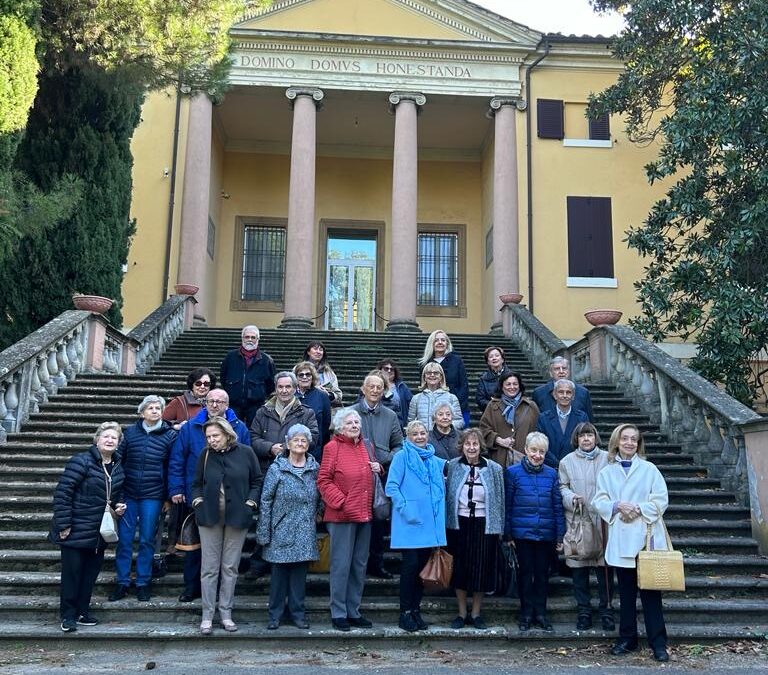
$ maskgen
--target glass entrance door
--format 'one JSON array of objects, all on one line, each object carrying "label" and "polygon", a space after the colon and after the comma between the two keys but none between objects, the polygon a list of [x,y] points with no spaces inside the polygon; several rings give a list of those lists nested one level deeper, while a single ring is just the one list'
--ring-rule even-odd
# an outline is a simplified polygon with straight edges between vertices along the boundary
[{"label": "glass entrance door", "polygon": [[376,284],[376,239],[346,238],[330,235],[327,242],[326,300],[327,308],[325,324],[327,330],[375,331],[374,301]]}]

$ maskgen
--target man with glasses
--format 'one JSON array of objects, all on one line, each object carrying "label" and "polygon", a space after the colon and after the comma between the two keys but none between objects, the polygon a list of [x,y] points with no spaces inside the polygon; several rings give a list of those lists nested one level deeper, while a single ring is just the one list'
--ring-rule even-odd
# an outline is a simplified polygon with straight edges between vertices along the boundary
[{"label": "man with glasses", "polygon": [[256,412],[265,402],[274,390],[275,367],[272,358],[265,352],[259,349],[260,331],[255,325],[246,325],[241,332],[241,346],[227,353],[221,365],[220,374],[221,386],[228,392],[231,406],[237,415],[249,427]]},{"label": "man with glasses", "polygon": [[[250,446],[250,435],[247,428],[229,406],[229,397],[225,389],[211,389],[205,399],[205,407],[185,425],[181,427],[171,452],[168,469],[168,496],[174,504],[184,503],[192,505],[191,489],[198,460],[206,444],[203,426],[210,417],[220,416],[226,418],[237,435],[238,442]],[[184,589],[179,598],[179,602],[190,602],[200,596],[201,550],[187,551],[184,560]]]}]

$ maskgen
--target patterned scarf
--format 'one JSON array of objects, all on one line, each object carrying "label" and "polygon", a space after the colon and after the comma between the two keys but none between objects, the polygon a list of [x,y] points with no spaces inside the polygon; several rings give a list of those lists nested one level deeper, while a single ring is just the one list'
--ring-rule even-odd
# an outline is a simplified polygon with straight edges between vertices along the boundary
[{"label": "patterned scarf", "polygon": [[536,466],[529,460],[527,456],[523,456],[522,462],[524,469],[530,473],[539,473],[543,470],[544,464]]},{"label": "patterned scarf", "polygon": [[521,392],[513,397],[509,397],[503,394],[501,397],[501,401],[505,406],[503,411],[503,415],[508,424],[514,425],[514,420],[515,412],[521,401],[522,397],[522,393]]}]

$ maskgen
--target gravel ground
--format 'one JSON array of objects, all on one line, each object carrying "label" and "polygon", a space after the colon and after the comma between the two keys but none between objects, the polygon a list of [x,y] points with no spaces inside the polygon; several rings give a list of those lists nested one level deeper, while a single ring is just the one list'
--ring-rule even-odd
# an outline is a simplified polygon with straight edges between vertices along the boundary
[{"label": "gravel ground", "polygon": [[257,648],[229,648],[225,645],[185,647],[175,644],[145,647],[118,645],[108,650],[76,644],[72,650],[47,648],[44,644],[25,645],[6,643],[0,653],[0,673],[24,674],[61,673],[128,673],[152,671],[169,675],[182,675],[188,673],[218,673],[225,675],[252,673],[270,673],[274,675],[317,675],[342,671],[362,670],[380,675],[403,675],[404,671],[421,675],[456,672],[463,674],[553,672],[564,675],[593,671],[605,675],[619,675],[647,672],[685,673],[692,672],[764,675],[768,667],[768,641],[756,642],[743,641],[716,645],[679,644],[670,649],[671,661],[667,664],[654,663],[647,648],[627,657],[613,657],[607,654],[605,643],[575,647],[521,647],[451,650],[430,648],[426,643],[422,649],[370,650],[362,646],[319,650],[298,648],[294,651],[261,650]]}]

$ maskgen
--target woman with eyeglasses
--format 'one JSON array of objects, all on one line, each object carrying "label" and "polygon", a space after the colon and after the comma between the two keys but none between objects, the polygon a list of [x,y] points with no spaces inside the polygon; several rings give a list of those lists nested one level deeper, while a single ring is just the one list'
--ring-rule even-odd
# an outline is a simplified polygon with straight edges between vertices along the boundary
[{"label": "woman with eyeglasses", "polygon": [[[400,422],[402,427],[407,426],[409,408],[413,395],[410,389],[401,377],[399,367],[395,361],[389,358],[380,360],[375,367],[382,372],[386,379],[385,384],[386,390],[382,401],[390,398],[399,405],[400,414],[399,415]],[[392,409],[397,409],[393,404]]]},{"label": "woman with eyeglasses", "polygon": [[465,366],[461,357],[454,351],[450,337],[443,330],[434,330],[427,339],[422,357],[418,362],[422,369],[430,362],[438,363],[443,369],[447,389],[457,397],[460,405],[464,421],[464,426],[468,426],[470,421],[469,404],[469,386]]},{"label": "woman with eyeglasses", "polygon": [[294,366],[293,371],[297,379],[297,385],[296,396],[304,406],[311,408],[315,413],[318,425],[320,437],[318,444],[318,451],[321,457],[322,448],[330,439],[331,407],[330,401],[324,390],[319,387],[319,377],[315,366],[309,361],[302,361]]},{"label": "woman with eyeglasses", "polygon": [[187,388],[184,393],[170,400],[163,411],[162,419],[172,425],[177,432],[184,424],[200,412],[205,404],[205,399],[209,391],[216,387],[216,376],[209,368],[199,367],[190,372],[186,379]]},{"label": "woman with eyeglasses", "polygon": [[319,380],[319,386],[324,393],[328,396],[330,402],[333,407],[341,407],[343,394],[339,386],[337,377],[333,370],[328,362],[326,349],[323,343],[317,340],[313,340],[307,346],[303,355],[303,360],[311,362],[315,366]]}]

